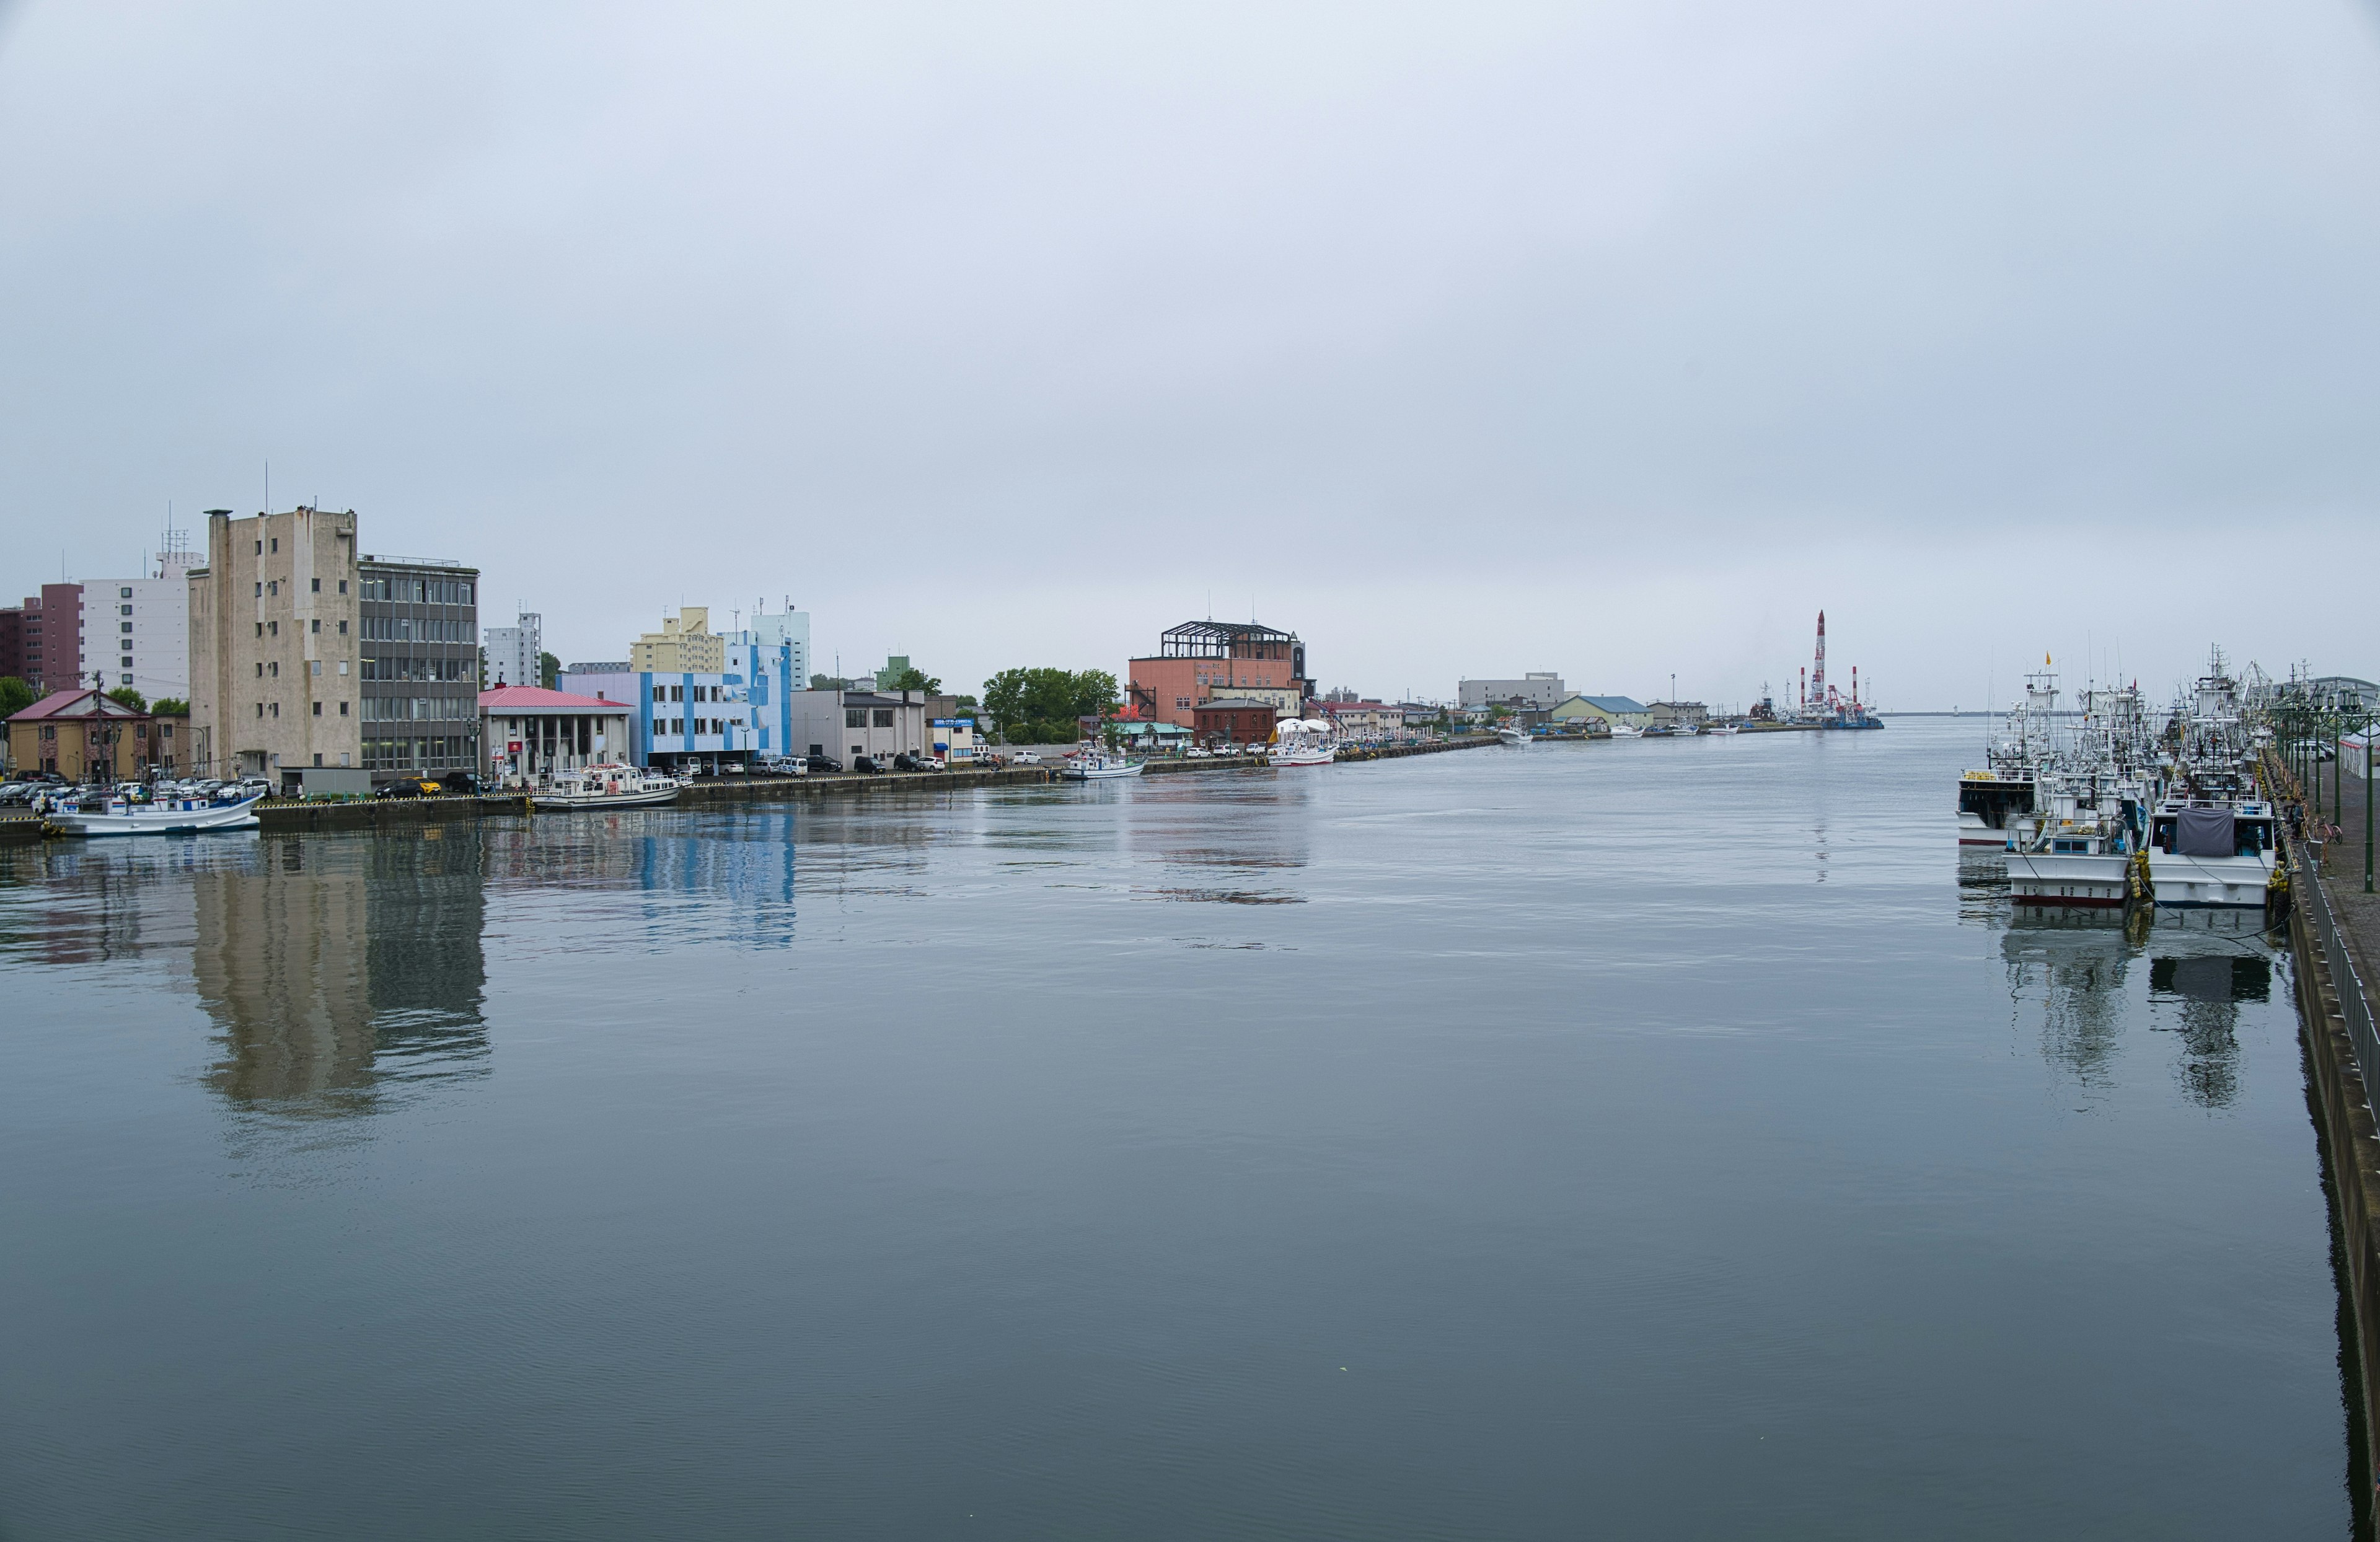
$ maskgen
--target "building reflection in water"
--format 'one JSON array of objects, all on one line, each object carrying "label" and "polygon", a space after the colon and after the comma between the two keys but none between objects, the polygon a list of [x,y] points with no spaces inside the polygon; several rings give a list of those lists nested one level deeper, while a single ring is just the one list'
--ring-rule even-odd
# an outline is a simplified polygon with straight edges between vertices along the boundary
[{"label": "building reflection in water", "polygon": [[553,947],[611,952],[633,931],[658,952],[710,941],[756,948],[789,948],[795,933],[796,815],[793,810],[708,812],[655,808],[610,814],[547,814],[526,820],[488,821],[484,828],[489,885],[514,902],[563,905],[577,917],[576,925],[556,933]]},{"label": "building reflection in water", "polygon": [[420,839],[267,837],[251,867],[194,873],[196,991],[220,1033],[222,1051],[206,1083],[237,1107],[318,1118],[367,1111],[395,1082],[483,1074],[489,1052],[482,1013],[485,987],[483,871],[477,832],[435,826]]}]

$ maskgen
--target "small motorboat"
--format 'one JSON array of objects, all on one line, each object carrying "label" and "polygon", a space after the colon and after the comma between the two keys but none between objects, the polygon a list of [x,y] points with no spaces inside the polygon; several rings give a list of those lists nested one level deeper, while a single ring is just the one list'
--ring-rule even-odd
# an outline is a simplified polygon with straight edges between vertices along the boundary
[{"label": "small motorboat", "polygon": [[1622,722],[1614,722],[1610,729],[1610,736],[1615,739],[1635,740],[1645,737],[1645,730],[1641,727]]},{"label": "small motorboat", "polygon": [[674,803],[682,789],[678,780],[662,773],[616,763],[599,763],[559,774],[529,794],[534,806],[555,809],[647,807]]},{"label": "small motorboat", "polygon": [[46,811],[47,822],[64,832],[90,836],[151,834],[178,834],[259,828],[260,821],[254,809],[265,795],[260,791],[228,803],[195,796],[134,798],[112,795],[102,802],[63,803]]},{"label": "small motorboat", "polygon": [[1705,732],[1715,736],[1732,736],[1740,732],[1739,726],[1734,724],[1712,724]]},{"label": "small motorboat", "polygon": [[1075,781],[1102,780],[1142,775],[1144,763],[1131,760],[1120,755],[1111,755],[1105,752],[1078,753],[1066,757],[1058,773],[1062,779]]},{"label": "small motorboat", "polygon": [[1497,729],[1497,737],[1501,745],[1515,747],[1525,747],[1529,742],[1529,735],[1523,730],[1510,726],[1501,726]]}]

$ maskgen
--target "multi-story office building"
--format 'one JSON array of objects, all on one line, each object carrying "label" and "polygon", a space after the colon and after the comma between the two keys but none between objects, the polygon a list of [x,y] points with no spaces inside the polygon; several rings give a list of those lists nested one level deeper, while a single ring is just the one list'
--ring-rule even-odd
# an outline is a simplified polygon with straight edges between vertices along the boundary
[{"label": "multi-story office building", "polygon": [[377,774],[413,775],[479,770],[479,627],[476,600],[478,570],[450,559],[412,559],[365,554],[358,563],[358,625],[361,635],[362,765]]},{"label": "multi-story office building", "polygon": [[541,617],[538,613],[520,613],[515,626],[489,628],[485,632],[485,688],[494,689],[508,686],[541,686]]},{"label": "multi-story office building", "polygon": [[171,540],[157,554],[152,573],[138,578],[85,580],[82,586],[84,605],[79,649],[86,674],[103,674],[110,689],[129,686],[150,699],[186,698],[189,692],[188,572],[200,558],[177,540]]},{"label": "multi-story office building", "polygon": [[302,508],[235,520],[228,510],[209,510],[206,564],[188,572],[193,764],[206,774],[285,776],[305,767],[365,767],[381,778],[477,767],[477,571],[460,565],[359,554],[356,514]]},{"label": "multi-story office building", "polygon": [[92,685],[82,668],[83,585],[63,582],[42,585],[41,592],[0,612],[0,674],[24,679],[39,695]]},{"label": "multi-story office building", "polygon": [[725,668],[723,640],[708,630],[708,607],[687,606],[675,617],[664,617],[661,632],[642,634],[630,650],[630,667],[637,672],[661,674],[722,673]]}]

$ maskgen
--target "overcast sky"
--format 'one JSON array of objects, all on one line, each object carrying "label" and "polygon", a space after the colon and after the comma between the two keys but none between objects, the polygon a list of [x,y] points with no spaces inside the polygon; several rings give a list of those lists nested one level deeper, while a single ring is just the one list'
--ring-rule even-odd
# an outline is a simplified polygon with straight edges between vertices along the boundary
[{"label": "overcast sky", "polygon": [[[1824,606],[1838,674],[1856,662],[1889,707],[1977,706],[2044,651],[2165,691],[2216,641],[2265,665],[2380,674],[2370,589],[2380,531],[2380,28],[2350,0],[1864,4],[766,6],[105,5],[0,7],[0,593],[128,572],[165,516],[274,502],[357,509],[367,551],[460,557],[484,569],[483,622],[536,608],[558,655],[610,659],[680,602],[808,609],[821,662],[856,670],[901,650],[961,689],[1014,663],[1115,669],[1182,619],[1257,617],[1304,636],[1323,685],[1448,696],[1459,675],[1557,669],[1577,688],[1734,702],[1791,680]],[[2356,571],[2360,602],[2337,583],[2293,600],[2293,575]]]}]

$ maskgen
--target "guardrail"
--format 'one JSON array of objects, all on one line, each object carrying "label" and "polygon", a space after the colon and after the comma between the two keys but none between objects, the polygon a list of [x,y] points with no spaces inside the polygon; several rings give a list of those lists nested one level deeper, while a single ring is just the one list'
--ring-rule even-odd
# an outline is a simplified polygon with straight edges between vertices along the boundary
[{"label": "guardrail", "polygon": [[2351,954],[2343,942],[2328,897],[2313,865],[2304,858],[2301,846],[2292,856],[2293,883],[2304,889],[2317,944],[2321,947],[2351,1045],[2368,1093],[2380,1072],[2380,1032],[2376,1032],[2370,1000]]}]

